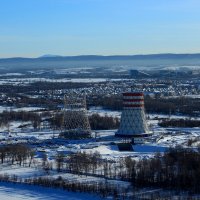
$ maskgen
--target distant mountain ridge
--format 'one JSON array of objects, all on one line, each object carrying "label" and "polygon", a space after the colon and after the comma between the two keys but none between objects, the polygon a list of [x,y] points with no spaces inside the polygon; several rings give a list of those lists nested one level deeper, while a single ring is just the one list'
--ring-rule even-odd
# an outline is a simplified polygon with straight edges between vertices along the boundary
[{"label": "distant mountain ridge", "polygon": [[43,58],[56,57],[63,57],[59,55],[46,54],[41,56],[38,58]]},{"label": "distant mountain ridge", "polygon": [[54,61],[58,60],[65,61],[70,60],[68,61],[90,60],[128,60],[147,59],[200,59],[200,53],[190,54],[179,54],[167,53],[165,54],[158,54],[132,55],[111,55],[107,56],[99,55],[87,55],[69,56],[50,55],[48,54],[40,57],[34,58],[15,57],[11,58],[0,58],[0,62],[3,61],[19,61],[44,60],[49,61],[54,60]]}]

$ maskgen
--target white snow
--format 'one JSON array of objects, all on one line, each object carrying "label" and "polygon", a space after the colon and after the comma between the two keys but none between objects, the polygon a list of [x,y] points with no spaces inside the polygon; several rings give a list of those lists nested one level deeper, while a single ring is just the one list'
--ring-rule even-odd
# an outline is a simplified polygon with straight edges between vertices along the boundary
[{"label": "white snow", "polygon": [[[99,152],[103,158],[116,161],[122,158],[129,156],[136,160],[153,157],[156,152],[160,152],[162,153],[167,150],[171,146],[182,145],[186,147],[189,139],[193,139],[200,136],[200,127],[192,128],[163,128],[158,126],[158,119],[170,117],[167,115],[160,115],[154,114],[149,116],[148,124],[151,124],[151,128],[154,134],[151,138],[147,139],[146,143],[142,145],[133,145],[134,151],[119,151],[117,145],[114,143],[122,142],[122,139],[114,137],[117,130],[97,130],[91,134],[96,135],[96,139],[78,140],[64,140],[60,143],[55,142],[55,144],[38,145],[36,148],[37,153],[34,159],[41,163],[41,152],[46,152],[48,160],[53,161],[57,152],[63,152],[66,154],[80,152],[92,153]],[[53,193],[49,193],[47,188],[40,190],[34,189],[35,187],[24,185],[20,185],[8,184],[8,186],[2,185],[4,183],[0,183],[0,200],[14,199],[19,200],[19,199],[42,200],[48,198],[50,199],[48,200],[61,199],[77,200],[85,198],[89,200],[91,198],[95,200],[99,198],[84,194],[79,197],[79,194],[70,193],[63,191],[55,190],[55,196]],[[10,123],[10,134],[7,134],[8,130],[8,127],[1,127],[0,142],[3,144],[23,142],[31,141],[35,139],[45,142],[46,139],[51,139],[53,135],[57,137],[59,133],[59,130],[55,131],[47,128],[43,128],[35,132],[30,122],[26,122],[27,127],[22,129],[18,126],[26,123],[25,122],[15,121]],[[43,170],[34,168],[33,164],[30,168],[17,165],[10,166],[2,165],[0,167],[0,174],[6,173],[10,175],[17,175],[22,178],[25,178],[37,176],[47,176]],[[50,177],[56,178],[60,175],[67,180],[86,182],[93,182],[104,181],[102,178],[93,176],[80,176],[67,173],[58,173],[55,171],[50,173]],[[101,115],[106,115],[120,118],[121,112],[117,112],[103,109],[100,107],[93,107],[89,110],[89,114],[98,113]],[[173,115],[170,118],[185,118],[185,116]],[[196,141],[191,147],[196,147],[200,142],[200,141]]]},{"label": "white snow", "polygon": [[21,76],[25,74],[20,73],[6,73],[4,74],[0,74],[0,76]]},{"label": "white snow", "polygon": [[106,116],[104,115],[115,117],[119,117],[121,116],[121,112],[117,111],[108,110],[104,109],[101,107],[90,107],[89,112],[88,110],[89,115],[95,114],[99,114],[101,116]]},{"label": "white snow", "polygon": [[35,111],[40,110],[45,108],[39,107],[30,107],[32,106],[28,107],[21,107],[17,108],[17,107],[0,106],[0,113],[2,113],[4,111],[17,111],[15,112],[20,111],[27,111],[27,112],[31,111]]},{"label": "white snow", "polygon": [[98,200],[103,199],[97,196],[84,193],[77,193],[69,192],[57,189],[34,186],[22,184],[2,183],[0,183],[0,199],[3,200],[24,200],[22,199],[29,200],[77,200]]},{"label": "white snow", "polygon": [[[22,84],[20,85],[28,84],[41,81],[44,82],[65,82],[82,83],[95,83],[106,82],[109,80],[105,78],[63,78],[59,79],[41,78],[11,78],[9,79],[0,79],[0,85],[2,84],[6,84],[17,85]],[[120,81],[123,79],[109,79],[110,82],[115,81]],[[129,80],[128,78],[127,80]]]},{"label": "white snow", "polygon": [[44,173],[45,172],[41,170],[36,168],[30,167],[25,167],[17,165],[11,165],[13,166],[9,165],[4,165],[0,167],[1,171],[0,170],[0,174],[7,174],[11,176],[13,175],[17,175],[19,177],[24,178],[28,178],[38,176],[42,176]]}]

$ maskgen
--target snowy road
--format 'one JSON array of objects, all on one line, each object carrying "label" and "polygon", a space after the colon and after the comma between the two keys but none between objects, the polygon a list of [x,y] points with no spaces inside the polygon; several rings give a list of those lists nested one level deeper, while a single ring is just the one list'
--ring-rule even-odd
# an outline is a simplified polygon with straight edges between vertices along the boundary
[{"label": "snowy road", "polygon": [[53,189],[35,186],[31,186],[20,184],[4,183],[0,183],[0,200],[24,200],[22,199],[31,200],[79,200],[86,200],[84,199],[91,200],[98,200],[102,199],[97,197],[98,196],[88,195],[90,194],[76,193],[68,192],[61,190],[57,189]]}]

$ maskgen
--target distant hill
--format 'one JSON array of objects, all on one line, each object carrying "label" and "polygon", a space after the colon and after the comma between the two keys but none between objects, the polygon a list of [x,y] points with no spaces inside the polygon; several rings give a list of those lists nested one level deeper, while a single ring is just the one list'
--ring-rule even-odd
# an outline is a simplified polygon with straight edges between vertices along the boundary
[{"label": "distant hill", "polygon": [[53,58],[58,57],[63,57],[59,55],[46,54],[39,57],[40,58],[48,58],[55,57]]},{"label": "distant hill", "polygon": [[187,66],[194,66],[200,67],[200,53],[195,54],[162,54],[140,55],[113,55],[109,56],[93,55],[66,56],[50,55],[46,55],[36,58],[24,58],[20,57],[12,58],[4,58],[0,59],[0,73],[5,73],[24,71],[39,69],[46,69],[50,70],[50,69],[73,68],[77,67],[82,68],[87,67],[91,68],[96,67],[112,68],[121,67],[128,69],[159,69],[168,67]]},{"label": "distant hill", "polygon": [[108,56],[96,55],[87,55],[71,56],[67,56],[51,55],[47,54],[37,58],[25,58],[21,57],[7,58],[1,58],[0,61],[19,61],[38,60],[45,60],[47,61],[56,60],[54,61],[58,60],[62,61],[67,60],[71,61],[86,60],[131,60],[150,59],[200,59],[200,53],[192,54],[174,54],[169,53],[165,54],[157,54],[139,55],[112,55]]}]

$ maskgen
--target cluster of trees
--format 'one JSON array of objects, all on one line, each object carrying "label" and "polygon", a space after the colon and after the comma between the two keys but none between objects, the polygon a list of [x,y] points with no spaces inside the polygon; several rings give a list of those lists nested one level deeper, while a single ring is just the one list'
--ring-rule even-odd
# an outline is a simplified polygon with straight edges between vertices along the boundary
[{"label": "cluster of trees", "polygon": [[68,89],[83,88],[90,87],[91,85],[91,83],[83,83],[65,82],[53,82],[37,81],[39,82],[34,82],[27,85],[1,85],[0,92],[3,93],[13,93],[11,94],[18,93],[28,93],[30,94],[36,92],[38,93],[40,91],[50,91],[64,89]]},{"label": "cluster of trees", "polygon": [[30,87],[32,91],[35,91],[37,88],[38,92],[40,90],[45,90],[50,91],[55,90],[68,89],[85,88],[90,87],[91,85],[91,83],[86,83],[70,82],[59,82],[59,80],[58,78],[58,82],[50,82],[40,81],[32,83],[28,86],[26,87]]},{"label": "cluster of trees", "polygon": [[185,149],[178,147],[169,150],[162,155],[157,153],[154,158],[148,159],[144,159],[137,161],[134,160],[129,157],[119,159],[117,162],[104,159],[98,153],[92,154],[80,153],[72,154],[66,157],[60,154],[56,160],[57,164],[57,171],[65,171],[77,174],[90,175],[107,178],[124,180],[132,182],[134,187],[152,187],[167,188],[177,190],[185,190],[193,192],[200,193],[200,151],[195,151],[191,149]]},{"label": "cluster of trees", "polygon": [[66,162],[66,169],[71,172],[79,174],[80,173],[90,173],[95,174],[96,171],[99,166],[102,165],[102,159],[100,154],[96,152],[97,153],[91,154],[81,153],[80,151],[80,153],[72,154],[67,157]]},{"label": "cluster of trees", "polygon": [[12,121],[20,121],[18,120],[25,121],[31,121],[33,125],[34,128],[39,128],[41,124],[41,122],[42,120],[40,115],[36,113],[24,111],[14,112],[16,111],[2,111],[4,112],[0,113],[0,126],[8,126],[9,122]]},{"label": "cluster of trees", "polygon": [[13,165],[14,164],[19,164],[20,166],[28,163],[29,167],[30,166],[33,160],[35,153],[31,148],[25,145],[20,144],[17,144],[13,145],[9,145],[1,146],[0,149],[0,158],[1,164],[3,164],[5,163]]},{"label": "cluster of trees", "polygon": [[200,127],[200,120],[183,119],[182,119],[172,119],[168,120],[163,120],[160,122],[158,124],[163,127]]},{"label": "cluster of trees", "polygon": [[181,190],[185,190],[200,193],[200,151],[196,152],[190,149],[185,149],[178,147],[174,149],[171,149],[162,156],[158,153],[153,159],[144,159],[138,162],[132,161],[130,166],[132,174],[131,176],[131,180],[134,186],[145,187],[157,187],[173,189]]},{"label": "cluster of trees", "polygon": [[[66,156],[62,153],[58,153],[55,158],[56,165],[56,169],[58,172],[62,171],[66,171],[77,174],[90,173],[90,172],[94,174],[97,171],[95,171],[102,163],[102,159],[99,153],[89,154],[83,153],[79,152],[81,153],[70,154],[67,156]],[[44,154],[43,157],[43,162],[42,166],[45,171],[47,171],[47,174],[52,168],[52,163],[50,163],[47,159],[46,154]]]},{"label": "cluster of trees", "polygon": [[90,98],[88,102],[91,106],[101,106],[106,109],[117,110],[122,110],[123,100],[121,95],[113,95],[109,96],[100,96],[97,98]]},{"label": "cluster of trees", "polygon": [[[196,116],[198,113],[200,109],[200,99],[190,98],[181,97],[179,98],[164,98],[156,97],[158,98],[153,98],[146,96],[145,99],[145,108],[148,113],[159,113],[170,114],[181,113],[187,115]],[[107,109],[116,110],[121,110],[123,105],[123,103],[122,105],[123,100],[121,95],[111,95],[113,96],[105,97],[100,97],[96,99],[91,100],[90,104],[94,106],[101,106]]]},{"label": "cluster of trees", "polygon": [[198,115],[198,111],[200,110],[200,99],[181,97],[179,98],[153,98],[155,99],[149,98],[145,98],[145,107],[148,113],[149,112],[153,112],[169,114],[181,113],[187,115],[194,116]]},{"label": "cluster of trees", "polygon": [[114,129],[118,128],[120,123],[119,118],[105,115],[106,116],[102,116],[98,114],[91,114],[93,115],[89,116],[89,119],[92,130],[105,130]]},{"label": "cluster of trees", "polygon": [[[57,129],[62,129],[60,130],[67,129],[74,129],[74,127],[81,127],[81,124],[78,124],[79,122],[82,123],[84,120],[81,118],[84,117],[81,113],[77,113],[75,117],[75,115],[70,113],[71,112],[66,112],[65,114],[63,113],[59,113],[50,119],[49,118],[50,125],[52,128]],[[107,116],[108,115],[102,116],[98,114],[91,114],[93,115],[89,116],[89,122],[92,130],[102,130],[115,129],[119,127],[119,123],[120,123],[119,119],[117,117]],[[70,126],[71,125],[73,126]]]},{"label": "cluster of trees", "polygon": [[[76,153],[70,154],[66,156],[62,153],[58,153],[55,157],[56,164],[56,168],[55,169],[59,172],[66,172],[81,175],[89,175],[97,177],[101,177],[111,179],[118,179],[127,181],[131,181],[132,173],[132,162],[131,158],[127,157],[128,158],[122,158],[117,161],[113,161],[106,159],[102,158],[102,156],[97,152],[88,154],[84,152],[78,152]],[[42,167],[47,173],[48,174],[52,168],[52,163],[45,159],[44,158]]]}]

